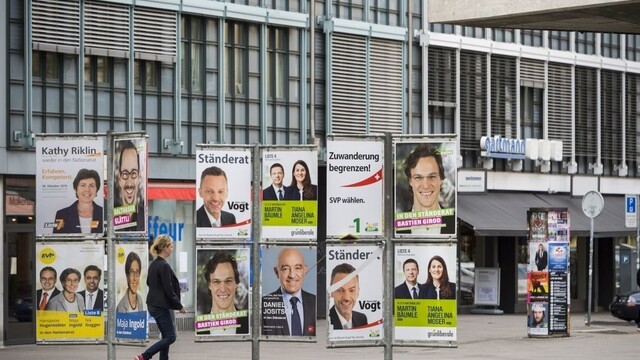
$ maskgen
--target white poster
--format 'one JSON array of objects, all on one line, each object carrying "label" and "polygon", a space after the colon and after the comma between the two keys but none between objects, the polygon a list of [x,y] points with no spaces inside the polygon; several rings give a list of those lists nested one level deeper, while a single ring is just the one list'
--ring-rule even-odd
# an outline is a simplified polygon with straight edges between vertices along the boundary
[{"label": "white poster", "polygon": [[287,240],[316,239],[317,233],[318,174],[317,149],[297,150],[275,150],[269,149],[262,152],[262,217],[261,222],[263,239],[278,239]]},{"label": "white poster", "polygon": [[196,238],[228,238],[245,239],[250,237],[251,233],[252,193],[251,189],[252,173],[252,157],[250,149],[198,149],[196,155]]},{"label": "white poster", "polygon": [[327,246],[327,292],[329,297],[328,306],[328,341],[374,341],[383,339],[383,310],[384,306],[383,293],[383,279],[382,258],[383,248],[373,245],[368,246],[360,245],[356,246]]},{"label": "white poster", "polygon": [[45,137],[36,139],[36,235],[66,234],[95,234],[100,237],[104,232],[104,192],[103,183],[104,163],[103,140],[95,137]]},{"label": "white poster", "polygon": [[383,184],[384,143],[380,141],[336,141],[327,141],[327,236],[343,237],[350,234],[355,237],[366,236],[381,236],[383,229],[383,205],[384,201]]}]

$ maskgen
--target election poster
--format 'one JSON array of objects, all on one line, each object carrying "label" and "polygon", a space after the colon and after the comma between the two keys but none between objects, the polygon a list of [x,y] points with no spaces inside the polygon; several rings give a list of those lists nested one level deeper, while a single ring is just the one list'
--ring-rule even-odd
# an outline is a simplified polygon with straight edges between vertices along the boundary
[{"label": "election poster", "polygon": [[116,244],[116,266],[115,270],[116,284],[115,294],[116,298],[115,336],[117,340],[132,341],[143,341],[147,339],[147,333],[148,329],[146,300],[147,292],[147,270],[149,266],[148,242],[119,241]]},{"label": "election poster", "polygon": [[341,238],[347,236],[357,237],[368,236],[381,236],[383,229],[383,216],[384,190],[383,185],[384,141],[365,140],[337,140],[327,141],[327,236]]},{"label": "election poster", "polygon": [[415,244],[411,245],[396,245],[394,250],[395,254],[394,265],[394,336],[395,342],[445,343],[449,344],[457,342],[457,309],[456,294],[459,284],[456,277],[457,251],[455,244]]},{"label": "election poster", "polygon": [[395,142],[395,208],[394,227],[396,237],[430,237],[439,238],[456,236],[456,205],[457,153],[455,141],[422,141],[420,142]]},{"label": "election poster", "polygon": [[298,339],[307,338],[314,341],[316,335],[317,297],[317,287],[316,266],[317,250],[315,246],[261,246],[262,260],[262,275],[261,303],[262,307],[261,322],[261,334],[271,339],[286,340],[293,336]]},{"label": "election poster", "polygon": [[52,137],[38,136],[36,140],[36,230],[37,236],[57,235],[74,236],[72,235],[101,237],[104,232],[104,163],[103,138],[82,136]]},{"label": "election poster", "polygon": [[268,149],[262,150],[262,239],[299,240],[315,240],[317,236],[318,198],[318,179],[317,150],[309,147],[305,150],[285,149]]},{"label": "election poster", "polygon": [[37,341],[49,342],[54,341],[96,341],[103,340],[105,331],[104,324],[105,318],[103,310],[106,302],[102,272],[105,260],[104,241],[87,241],[83,242],[36,242],[36,301],[34,305],[36,309],[36,337]]},{"label": "election poster", "polygon": [[148,137],[123,137],[114,139],[114,151],[113,162],[114,176],[112,183],[114,204],[113,213],[113,224],[114,230],[117,234],[136,233],[145,233],[147,229],[147,193],[148,171],[147,167],[148,161]]},{"label": "election poster", "polygon": [[210,338],[240,335],[250,335],[250,286],[251,282],[250,275],[250,248],[198,248],[197,253],[197,282],[195,328],[196,338]]},{"label": "election poster", "polygon": [[201,239],[247,239],[251,236],[252,194],[252,156],[250,148],[208,148],[198,148],[196,152],[196,186],[197,190],[196,207],[196,238]]},{"label": "election poster", "polygon": [[326,250],[327,275],[328,313],[328,342],[366,342],[382,340],[384,335],[383,322],[383,309],[385,305],[383,294],[383,264],[382,259],[383,247],[375,245],[363,245],[353,246],[327,245]]}]

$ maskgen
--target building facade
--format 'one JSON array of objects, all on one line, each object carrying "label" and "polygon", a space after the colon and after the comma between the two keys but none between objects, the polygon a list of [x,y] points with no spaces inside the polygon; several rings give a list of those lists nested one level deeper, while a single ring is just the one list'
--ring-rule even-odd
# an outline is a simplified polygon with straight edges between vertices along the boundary
[{"label": "building facade", "polygon": [[[149,237],[168,232],[179,242],[176,251],[187,251],[192,259],[195,240],[195,144],[317,144],[324,150],[325,134],[458,134],[460,147],[459,175],[468,187],[458,189],[460,275],[472,274],[474,267],[501,267],[501,307],[508,312],[525,311],[522,266],[527,263],[525,210],[530,207],[569,207],[572,224],[572,308],[578,311],[586,309],[589,225],[579,206],[582,194],[595,189],[605,195],[605,212],[596,222],[595,305],[604,310],[615,292],[631,286],[622,257],[631,256],[635,266],[636,230],[624,228],[624,194],[638,193],[640,188],[640,37],[636,35],[476,28],[427,23],[427,1],[387,0],[240,0],[234,1],[176,0],[69,0],[8,0],[0,17],[3,34],[0,80],[6,124],[0,131],[0,180],[3,246],[0,250],[3,279],[0,325],[7,345],[35,341],[34,323],[17,321],[12,315],[15,302],[35,292],[34,245],[35,173],[34,134],[101,134],[107,131],[145,131],[149,136]],[[563,142],[555,157],[532,160],[495,159],[482,154],[481,137],[510,139],[543,139]],[[461,287],[460,308],[471,307],[473,283]],[[185,294],[185,306],[193,308],[194,293]],[[321,164],[319,182],[321,188],[326,168]],[[195,273],[177,274],[193,281]],[[325,223],[321,205],[319,228]],[[319,265],[319,280],[325,270]]]}]

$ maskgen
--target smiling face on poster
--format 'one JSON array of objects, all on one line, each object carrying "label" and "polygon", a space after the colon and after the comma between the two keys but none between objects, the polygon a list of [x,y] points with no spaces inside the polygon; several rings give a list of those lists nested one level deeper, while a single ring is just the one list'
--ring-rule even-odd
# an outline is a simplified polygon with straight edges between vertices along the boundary
[{"label": "smiling face on poster", "polygon": [[[275,336],[316,336],[316,291],[317,287],[316,248],[312,247],[290,246],[292,247],[271,246],[273,247],[261,247],[262,257],[262,312],[261,317],[262,335]],[[297,311],[297,322],[293,322],[295,318],[293,310],[294,301]]]},{"label": "smiling face on poster", "polygon": [[262,151],[262,239],[315,239],[317,235],[317,203],[318,195],[317,178],[318,174],[317,165],[317,150],[269,150]]},{"label": "smiling face on poster", "polygon": [[383,283],[379,280],[383,277],[382,264],[382,248],[377,246],[327,246],[327,290],[329,297],[328,307],[329,321],[329,341],[364,341],[379,340],[383,338],[382,310],[384,306],[383,295]]},{"label": "smiling face on poster", "polygon": [[197,249],[198,276],[197,305],[195,324],[196,336],[215,336],[248,335],[250,314],[249,308],[250,288],[249,272],[250,268],[250,248],[221,248],[219,249]]},{"label": "smiling face on poster", "polygon": [[100,237],[104,232],[104,199],[103,182],[104,162],[103,139],[84,137],[71,137],[57,138],[44,137],[36,139],[36,207],[36,231],[38,235],[65,234],[95,234]]},{"label": "smiling face on poster", "polygon": [[249,149],[240,150],[236,149],[198,149],[196,156],[196,191],[198,195],[196,201],[196,238],[237,238],[242,239],[250,237],[252,208],[251,195],[252,165],[251,153]]},{"label": "smiling face on poster", "polygon": [[445,244],[400,245],[395,247],[394,273],[395,277],[394,301],[395,341],[457,341],[457,311],[456,294],[457,290],[456,265],[456,246]]},{"label": "smiling face on poster", "polygon": [[145,243],[119,242],[116,245],[116,267],[115,271],[116,281],[116,338],[134,340],[146,339],[146,320],[147,316],[146,309],[147,280],[148,258],[148,245]]},{"label": "smiling face on poster", "polygon": [[146,195],[147,185],[147,137],[119,139],[114,141],[114,177],[113,181],[114,197],[113,223],[114,229],[117,233],[132,232],[137,233],[146,231],[147,210],[147,199]]},{"label": "smiling face on poster", "polygon": [[[104,315],[102,308],[104,297],[103,285],[99,279],[96,283],[94,277],[102,272],[104,260],[104,243],[96,243],[92,241],[77,243],[36,243],[36,290],[37,326],[36,337],[38,341],[53,341],[102,340],[104,336]],[[89,299],[88,294],[94,294],[96,298]]]},{"label": "smiling face on poster", "polygon": [[452,141],[443,141],[437,142],[432,141],[416,143],[403,142],[395,144],[396,163],[395,185],[395,215],[394,228],[397,236],[446,237],[456,234],[456,182],[457,160],[456,143]]},{"label": "smiling face on poster", "polygon": [[384,150],[382,141],[327,141],[327,236],[342,237],[349,234],[357,236],[377,236],[382,235],[383,227],[383,176]]}]

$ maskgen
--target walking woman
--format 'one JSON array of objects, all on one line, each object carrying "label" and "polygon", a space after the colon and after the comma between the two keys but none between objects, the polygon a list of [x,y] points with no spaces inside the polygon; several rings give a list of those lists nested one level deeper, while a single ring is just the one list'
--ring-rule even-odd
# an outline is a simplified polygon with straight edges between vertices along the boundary
[{"label": "walking woman", "polygon": [[155,259],[149,266],[147,282],[148,287],[147,302],[148,311],[155,320],[162,337],[163,338],[150,347],[143,353],[134,357],[134,360],[150,360],[156,353],[160,352],[160,360],[169,360],[169,347],[176,339],[175,327],[172,315],[172,310],[178,310],[182,313],[186,313],[186,310],[180,301],[180,290],[179,283],[173,270],[166,260],[174,252],[174,246],[173,239],[167,235],[160,235],[155,240],[150,250]]}]

